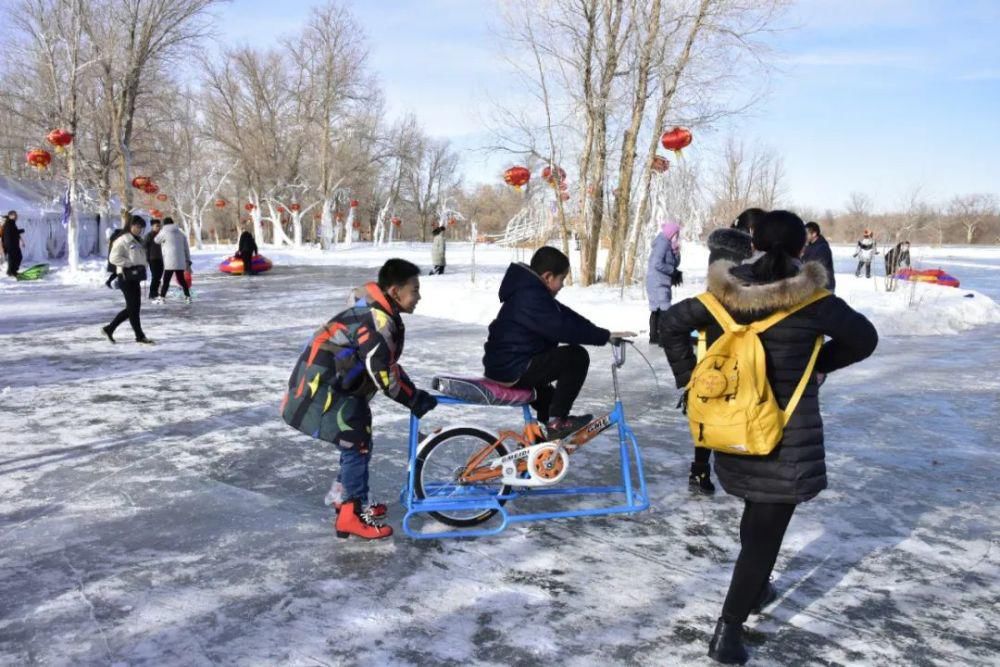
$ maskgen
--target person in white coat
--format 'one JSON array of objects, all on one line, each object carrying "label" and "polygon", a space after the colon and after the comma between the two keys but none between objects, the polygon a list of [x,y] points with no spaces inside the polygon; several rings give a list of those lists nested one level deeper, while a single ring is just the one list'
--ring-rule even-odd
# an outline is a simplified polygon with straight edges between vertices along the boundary
[{"label": "person in white coat", "polygon": [[445,256],[446,250],[445,233],[445,228],[442,224],[432,230],[433,237],[431,250],[432,254],[432,262],[433,268],[430,274],[435,274],[440,275],[444,273],[446,263]]},{"label": "person in white coat", "polygon": [[155,238],[154,242],[162,246],[164,276],[159,296],[161,302],[165,298],[171,282],[171,278],[175,275],[184,292],[186,304],[191,302],[190,291],[184,272],[191,268],[190,250],[186,235],[181,229],[177,227],[172,218],[166,217],[163,221],[163,228]]},{"label": "person in white coat", "polygon": [[128,231],[120,235],[112,246],[108,260],[116,269],[117,285],[123,293],[125,300],[125,308],[119,312],[109,324],[101,329],[102,333],[111,343],[115,343],[113,335],[117,327],[127,319],[131,325],[137,342],[143,344],[152,344],[153,341],[147,338],[142,330],[140,318],[141,292],[141,282],[146,281],[146,271],[147,257],[144,243],[141,236],[145,228],[145,220],[139,216],[133,216],[129,224]]}]

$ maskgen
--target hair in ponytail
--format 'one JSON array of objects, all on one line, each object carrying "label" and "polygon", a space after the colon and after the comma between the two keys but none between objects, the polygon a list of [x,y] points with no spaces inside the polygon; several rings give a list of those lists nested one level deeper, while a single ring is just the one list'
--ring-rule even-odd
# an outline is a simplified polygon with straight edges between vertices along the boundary
[{"label": "hair in ponytail", "polygon": [[752,269],[755,278],[764,281],[788,278],[796,274],[799,266],[797,260],[801,253],[806,241],[806,233],[803,221],[794,213],[782,210],[767,212],[755,226],[753,234],[753,246],[766,254],[755,262]]}]

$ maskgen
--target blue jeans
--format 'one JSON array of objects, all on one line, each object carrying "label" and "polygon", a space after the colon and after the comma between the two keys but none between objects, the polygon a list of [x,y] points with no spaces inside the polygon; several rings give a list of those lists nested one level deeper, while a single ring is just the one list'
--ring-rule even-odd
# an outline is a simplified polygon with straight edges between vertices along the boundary
[{"label": "blue jeans", "polygon": [[343,487],[344,501],[359,499],[362,506],[367,505],[369,489],[369,464],[371,457],[371,441],[361,444],[345,443],[350,446],[343,446],[339,440],[337,445],[340,450],[340,468],[337,475],[337,481],[341,483]]}]

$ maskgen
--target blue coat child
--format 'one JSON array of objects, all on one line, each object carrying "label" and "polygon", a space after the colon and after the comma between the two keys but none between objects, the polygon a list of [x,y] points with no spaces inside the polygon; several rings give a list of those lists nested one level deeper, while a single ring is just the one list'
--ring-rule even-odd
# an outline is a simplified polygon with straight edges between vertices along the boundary
[{"label": "blue coat child", "polygon": [[650,312],[650,344],[658,343],[658,323],[661,312],[665,312],[670,307],[672,298],[672,285],[679,283],[680,247],[680,225],[671,219],[663,223],[653,242],[647,268],[646,287]]}]

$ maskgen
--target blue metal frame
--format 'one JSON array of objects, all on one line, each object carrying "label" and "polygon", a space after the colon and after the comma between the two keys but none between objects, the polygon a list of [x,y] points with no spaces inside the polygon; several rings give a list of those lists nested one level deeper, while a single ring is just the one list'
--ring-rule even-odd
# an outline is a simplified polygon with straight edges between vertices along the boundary
[{"label": "blue metal frame", "polygon": [[[633,432],[627,423],[616,386],[616,405],[610,414],[611,426],[617,425],[618,429],[622,484],[615,486],[519,488],[506,495],[478,498],[441,500],[416,498],[414,494],[415,473],[420,419],[410,414],[408,481],[401,492],[401,502],[407,510],[402,522],[403,531],[412,538],[429,539],[494,535],[503,531],[509,524],[546,519],[633,513],[648,509],[649,503],[640,450]],[[509,514],[497,500],[511,501],[522,498],[543,496],[584,495],[622,494],[625,503],[609,507],[524,514]],[[417,515],[437,511],[477,509],[496,510],[500,518],[499,524],[489,528],[470,527],[440,532],[419,532],[411,528],[410,519]],[[481,405],[448,396],[436,396],[440,405]],[[526,424],[534,420],[529,407],[525,405],[522,409]],[[637,488],[633,481],[633,463],[635,467]],[[495,516],[488,521],[497,521]]]}]

